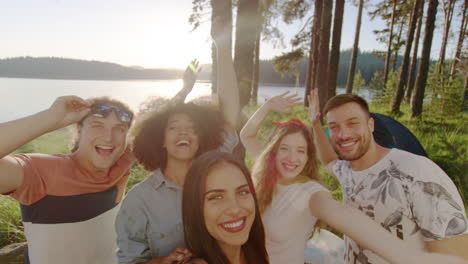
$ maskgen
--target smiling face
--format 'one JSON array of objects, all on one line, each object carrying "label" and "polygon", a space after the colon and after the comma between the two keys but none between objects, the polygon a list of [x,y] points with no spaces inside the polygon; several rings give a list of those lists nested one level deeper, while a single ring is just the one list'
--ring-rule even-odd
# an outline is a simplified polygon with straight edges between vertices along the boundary
[{"label": "smiling face", "polygon": [[370,145],[373,141],[372,134],[374,127],[373,119],[356,103],[350,102],[332,109],[327,114],[327,119],[330,132],[331,142],[333,147],[342,160],[355,161],[360,159],[368,152]]},{"label": "smiling face", "polygon": [[168,158],[178,159],[179,160],[186,160],[194,158],[199,148],[198,140],[198,136],[196,132],[195,125],[191,118],[186,114],[182,113],[178,113],[170,116],[167,123],[165,130],[164,141],[163,147],[167,150]]},{"label": "smiling face", "polygon": [[275,161],[276,167],[281,176],[284,181],[292,180],[301,173],[306,165],[308,160],[307,147],[307,142],[302,133],[300,132],[296,132],[294,133],[288,134],[283,137],[280,142],[276,153],[276,157]]},{"label": "smiling face", "polygon": [[222,249],[231,246],[241,246],[248,240],[250,231],[255,217],[255,202],[246,178],[242,171],[236,166],[229,163],[220,163],[211,169],[207,177],[203,208],[205,225],[209,233],[218,243]]},{"label": "smiling face", "polygon": [[79,143],[76,155],[80,164],[93,171],[104,171],[113,166],[116,161],[120,158],[126,147],[126,138],[128,129],[128,125],[120,121],[113,111],[110,115],[104,118],[91,115],[84,120],[78,131],[79,137]]}]

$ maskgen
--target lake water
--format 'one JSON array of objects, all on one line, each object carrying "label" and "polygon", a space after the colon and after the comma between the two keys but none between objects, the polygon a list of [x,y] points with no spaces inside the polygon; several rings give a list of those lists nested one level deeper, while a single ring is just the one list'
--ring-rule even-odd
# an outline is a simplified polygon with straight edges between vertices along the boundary
[{"label": "lake water", "polygon": [[[111,96],[126,102],[135,110],[139,109],[139,105],[149,97],[154,96],[158,96],[170,98],[176,94],[182,87],[182,80],[129,81],[104,81],[82,80],[61,80],[6,78],[0,78],[0,122],[9,121],[41,111],[49,107],[57,97],[65,95],[75,95],[85,98],[100,96]],[[263,102],[268,98],[282,93],[286,91],[296,92],[299,96],[303,97],[304,93],[304,88],[269,86],[259,86],[258,102]],[[187,100],[211,94],[211,83],[207,82],[197,82],[194,87],[193,91],[188,95]],[[344,93],[344,88],[338,88],[337,93]],[[363,95],[368,98],[367,91]]]}]

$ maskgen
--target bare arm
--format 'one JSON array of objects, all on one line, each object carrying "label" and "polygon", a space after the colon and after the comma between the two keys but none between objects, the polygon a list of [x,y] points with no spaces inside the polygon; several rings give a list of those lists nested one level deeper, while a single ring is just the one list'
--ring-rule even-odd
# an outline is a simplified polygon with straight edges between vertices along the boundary
[{"label": "bare arm", "polygon": [[231,55],[231,47],[226,43],[222,37],[214,36],[215,44],[217,48],[217,64],[218,70],[217,74],[218,86],[218,95],[221,108],[224,118],[231,131],[236,128],[237,123],[240,111],[239,90],[237,85],[237,81]]},{"label": "bare arm", "polygon": [[371,250],[391,263],[467,263],[459,258],[437,254],[430,254],[414,247],[392,235],[363,213],[353,208],[341,204],[333,199],[328,192],[321,191],[312,195],[309,201],[309,206],[312,214],[325,222],[334,228],[350,237],[363,247]]},{"label": "bare arm", "polygon": [[63,127],[78,121],[88,113],[88,103],[77,97],[70,96],[68,97],[59,97],[49,109],[27,117],[12,121],[0,124],[0,150],[0,193],[5,193],[10,192],[18,188],[23,183],[23,171],[20,165],[11,157],[7,156],[18,148],[32,140],[44,134]]},{"label": "bare arm", "polygon": [[425,242],[426,249],[431,252],[433,252],[452,255],[456,256],[460,256],[466,260],[468,260],[468,234],[461,235],[452,237],[441,240],[432,241],[428,242]]},{"label": "bare arm", "polygon": [[[330,164],[338,159],[337,155],[333,149],[322,127],[320,121],[319,98],[317,89],[313,89],[308,97],[309,105],[309,119],[312,125],[312,130],[316,145],[319,159],[321,161],[322,165],[328,168]],[[336,176],[330,169],[329,173],[333,175],[336,179]]]},{"label": "bare arm", "polygon": [[287,96],[288,92],[286,92],[278,96],[273,97],[263,104],[249,119],[242,129],[240,133],[240,138],[244,146],[254,159],[258,157],[262,151],[263,145],[257,137],[258,132],[261,124],[269,113],[272,111],[283,113],[289,113],[291,112],[290,108],[297,105],[301,105],[302,99],[295,95]]}]

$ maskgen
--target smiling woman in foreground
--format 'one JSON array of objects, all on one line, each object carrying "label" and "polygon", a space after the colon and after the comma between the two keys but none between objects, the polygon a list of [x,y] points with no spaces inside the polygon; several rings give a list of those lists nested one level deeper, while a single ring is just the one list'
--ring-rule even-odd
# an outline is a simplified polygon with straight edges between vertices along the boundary
[{"label": "smiling woman in foreground", "polygon": [[265,238],[253,184],[247,169],[230,154],[213,151],[204,154],[197,159],[189,170],[184,186],[183,199],[183,217],[185,240],[187,247],[197,258],[201,258],[209,263],[228,264],[260,264],[269,263],[265,247]]}]

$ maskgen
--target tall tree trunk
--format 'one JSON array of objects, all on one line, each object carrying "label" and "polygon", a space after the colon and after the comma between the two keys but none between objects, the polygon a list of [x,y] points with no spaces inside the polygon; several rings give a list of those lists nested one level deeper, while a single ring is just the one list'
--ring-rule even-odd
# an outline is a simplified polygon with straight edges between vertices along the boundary
[{"label": "tall tree trunk", "polygon": [[260,49],[261,33],[261,29],[260,27],[257,33],[255,47],[254,63],[253,72],[253,80],[252,91],[250,100],[251,104],[257,104],[258,100],[259,77],[260,63]]},{"label": "tall tree trunk", "polygon": [[330,39],[331,19],[332,15],[333,3],[331,0],[325,0],[322,9],[322,14],[321,18],[322,20],[321,24],[319,48],[319,54],[318,61],[317,74],[315,82],[315,87],[319,88],[319,97],[325,99],[320,101],[320,110],[322,110],[324,105],[329,100],[327,89],[328,91],[328,69],[329,51]]},{"label": "tall tree trunk", "polygon": [[397,114],[400,110],[400,105],[403,98],[405,89],[405,85],[407,82],[409,61],[413,40],[416,24],[418,17],[420,7],[423,0],[415,0],[410,20],[409,27],[407,34],[404,54],[401,69],[397,92],[392,105],[392,113]]},{"label": "tall tree trunk", "polygon": [[[228,41],[230,47],[232,47],[232,0],[217,1],[219,0],[211,0],[212,14],[211,21],[213,26],[214,19],[218,17],[223,18],[223,22],[227,25],[225,27],[228,32],[226,32],[226,36],[228,36]],[[217,93],[217,61],[216,48],[214,44],[212,46],[212,72],[211,76],[212,84],[212,93]],[[213,33],[213,27],[210,32]]]},{"label": "tall tree trunk", "polygon": [[328,87],[328,98],[335,96],[336,92],[337,80],[338,68],[340,56],[340,52],[341,36],[343,22],[344,6],[344,0],[336,0],[336,3],[334,15],[333,29],[330,56],[328,67],[329,80]]},{"label": "tall tree trunk", "polygon": [[430,59],[430,55],[432,43],[435,24],[436,16],[437,12],[438,0],[429,0],[429,4],[427,12],[427,18],[425,28],[421,60],[416,83],[416,88],[414,96],[412,102],[412,118],[422,116],[424,94],[427,81]]},{"label": "tall tree trunk", "polygon": [[308,106],[307,96],[314,87],[316,75],[318,57],[319,53],[320,32],[321,24],[321,20],[323,1],[325,0],[315,0],[314,15],[313,24],[311,32],[311,41],[309,53],[309,58],[305,89],[304,104]]},{"label": "tall tree trunk", "polygon": [[415,44],[413,52],[413,58],[412,56],[411,66],[407,88],[406,98],[405,102],[410,103],[413,90],[415,83],[418,58],[418,52],[419,48],[420,36],[422,25],[425,1],[422,1],[421,6],[419,10],[417,26],[415,41],[414,39]]},{"label": "tall tree trunk", "polygon": [[256,39],[258,28],[259,4],[258,0],[239,0],[237,10],[235,46],[234,66],[238,82],[240,102],[241,110],[247,103],[248,105],[250,99],[253,80],[253,67],[256,43]]},{"label": "tall tree trunk", "polygon": [[[394,54],[392,62],[392,71],[394,72],[396,71],[396,67],[398,60],[398,55],[400,47],[399,46],[395,48],[394,49]],[[399,26],[399,30],[396,43],[400,43],[404,26],[405,25],[405,21],[404,17],[402,17]]]},{"label": "tall tree trunk", "polygon": [[468,20],[467,17],[467,12],[468,0],[465,0],[464,2],[462,14],[462,20],[460,26],[460,30],[458,38],[457,46],[455,55],[454,60],[452,64],[450,72],[450,76],[452,79],[455,74],[458,62],[461,60],[461,54],[463,46],[464,36],[467,29]]},{"label": "tall tree trunk", "polygon": [[450,28],[453,15],[455,0],[449,0],[445,2],[443,2],[444,8],[444,30],[442,42],[438,61],[439,65],[438,66],[438,73],[440,74],[442,71],[445,59],[447,43],[448,41],[448,36],[450,32]]},{"label": "tall tree trunk", "polygon": [[355,72],[356,63],[359,43],[360,30],[361,26],[362,12],[364,2],[365,1],[361,0],[359,2],[358,14],[356,26],[355,36],[353,48],[350,63],[348,74],[346,90],[346,93],[352,93],[353,84]]},{"label": "tall tree trunk", "polygon": [[396,16],[396,12],[397,0],[393,0],[392,11],[390,28],[387,51],[386,54],[385,58],[384,71],[384,82],[383,84],[385,88],[388,79],[388,75],[390,62],[391,56],[393,36],[393,32],[395,21]]}]

